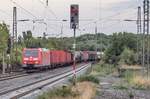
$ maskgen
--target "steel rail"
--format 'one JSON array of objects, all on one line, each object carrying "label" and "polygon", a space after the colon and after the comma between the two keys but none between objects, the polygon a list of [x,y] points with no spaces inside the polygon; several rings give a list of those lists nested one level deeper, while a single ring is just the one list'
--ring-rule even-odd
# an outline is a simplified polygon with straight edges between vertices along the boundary
[{"label": "steel rail", "polygon": [[[71,70],[61,73],[57,74],[53,76],[42,79],[35,82],[30,83],[16,88],[7,90],[2,92],[0,92],[0,96],[4,96],[3,97],[8,94],[10,94],[14,92],[14,93],[17,92],[19,93],[19,94],[11,97],[11,99],[18,99],[18,98],[26,95],[36,90],[43,88],[43,87],[54,83],[60,80],[70,76],[73,75],[73,71],[69,71]],[[85,64],[83,65],[77,69],[76,73],[77,71],[77,73],[81,71],[87,67],[87,65],[88,65],[90,64]],[[28,88],[26,92],[25,90],[23,93],[23,89],[26,89],[24,88]],[[33,86],[38,86],[34,88],[33,87]],[[21,91],[20,90],[20,94],[19,91],[20,89]],[[45,84],[40,84],[43,83]],[[39,87],[38,85],[39,83]],[[49,81],[50,80],[52,81]],[[47,83],[44,83],[45,82]]]},{"label": "steel rail", "polygon": [[18,78],[22,77],[29,76],[29,74],[21,73],[20,74],[12,75],[1,77],[0,76],[0,81],[10,80],[11,79]]}]

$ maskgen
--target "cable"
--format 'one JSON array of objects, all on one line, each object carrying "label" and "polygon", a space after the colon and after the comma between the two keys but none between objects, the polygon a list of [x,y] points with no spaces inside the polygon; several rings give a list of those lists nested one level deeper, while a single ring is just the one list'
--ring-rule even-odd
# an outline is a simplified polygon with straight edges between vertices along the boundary
[{"label": "cable", "polygon": [[[135,3],[131,5],[130,4],[127,8],[126,6],[126,10],[124,10],[130,12],[128,10],[129,8],[136,9],[137,9],[137,5],[136,7],[132,7],[136,4]],[[105,17],[107,20],[107,18],[115,16],[116,14],[120,15],[122,13],[120,12],[119,12],[115,14],[110,16]],[[118,9],[120,8],[119,6]],[[136,1],[138,0],[134,0]],[[116,6],[116,8],[117,8],[117,7]]]},{"label": "cable", "polygon": [[[114,17],[115,15],[115,17],[122,14],[124,12],[118,12],[118,13],[108,16],[98,20],[96,21],[102,21],[106,20],[106,21],[110,18]],[[91,22],[86,24],[85,23],[83,27],[87,25],[93,24],[95,22],[93,21]],[[126,8],[130,8],[136,9],[138,8],[136,7],[133,8],[133,5],[131,5]],[[124,10],[129,12],[126,13],[128,13],[130,12],[127,10]],[[100,17],[100,12],[99,15]],[[101,3],[101,2],[100,1],[100,3]]]},{"label": "cable", "polygon": [[10,0],[12,3],[16,5],[22,9],[30,15],[35,18],[38,18],[36,16],[24,8],[14,1],[12,0]]},{"label": "cable", "polygon": [[47,8],[45,5],[41,0],[37,0],[43,5],[44,5],[45,9],[46,7],[49,12],[57,19],[58,19],[58,18],[55,13],[50,9],[52,8],[48,8],[49,6]]},{"label": "cable", "polygon": [[[101,19],[97,21],[98,22],[102,21],[106,23],[106,22],[109,22],[109,21],[121,21],[121,20],[123,21],[122,19],[108,19],[109,17],[111,17],[111,18],[114,16],[115,16],[115,17],[119,15],[121,15],[120,11],[119,14],[117,13],[113,15],[105,17],[106,19],[103,18],[103,19]],[[95,21],[93,21],[83,25],[83,26],[80,27],[86,27],[87,25],[93,24]],[[129,13],[128,11],[127,13]],[[107,21],[105,22],[105,21]]]}]

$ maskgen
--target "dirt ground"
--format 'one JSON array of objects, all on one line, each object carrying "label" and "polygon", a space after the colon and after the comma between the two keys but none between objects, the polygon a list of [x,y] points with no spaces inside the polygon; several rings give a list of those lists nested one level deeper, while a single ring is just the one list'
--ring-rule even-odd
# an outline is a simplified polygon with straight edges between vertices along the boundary
[{"label": "dirt ground", "polygon": [[95,98],[96,99],[150,99],[150,90],[136,90],[129,87],[127,89],[119,88],[114,88],[114,85],[117,85],[121,83],[124,84],[126,83],[123,81],[124,80],[115,75],[109,75],[105,77],[99,77],[100,83],[99,87],[96,89],[98,90],[97,95]]}]

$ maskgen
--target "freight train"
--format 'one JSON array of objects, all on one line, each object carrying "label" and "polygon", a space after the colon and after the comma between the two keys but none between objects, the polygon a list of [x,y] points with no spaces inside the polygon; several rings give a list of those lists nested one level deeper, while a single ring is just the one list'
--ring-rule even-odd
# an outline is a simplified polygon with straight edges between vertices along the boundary
[{"label": "freight train", "polygon": [[22,58],[22,67],[27,70],[40,69],[40,70],[46,68],[50,69],[55,68],[57,68],[63,66],[68,66],[72,64],[73,64],[73,59],[75,54],[75,57],[76,63],[92,61],[94,61],[98,59],[97,53],[94,51],[76,51],[74,55],[72,52],[61,50],[49,50],[45,48],[25,48],[23,49]]}]

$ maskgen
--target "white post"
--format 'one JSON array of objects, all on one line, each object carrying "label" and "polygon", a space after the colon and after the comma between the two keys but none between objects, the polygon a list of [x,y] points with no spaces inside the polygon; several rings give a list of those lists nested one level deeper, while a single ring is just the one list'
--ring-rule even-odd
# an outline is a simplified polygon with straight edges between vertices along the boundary
[{"label": "white post", "polygon": [[7,54],[8,62],[8,67],[7,67],[10,74],[11,70],[10,59],[10,54]]},{"label": "white post", "polygon": [[5,74],[5,63],[4,52],[3,53],[3,69],[2,73]]}]

